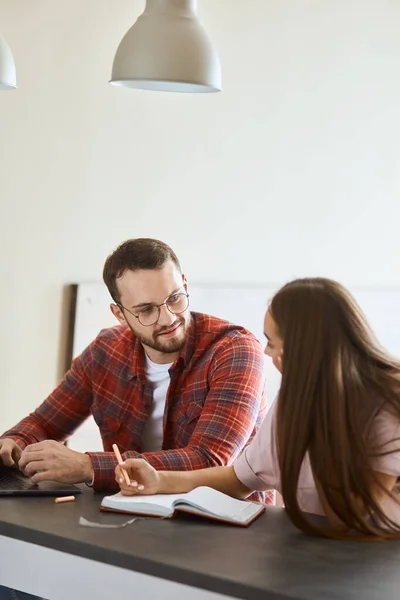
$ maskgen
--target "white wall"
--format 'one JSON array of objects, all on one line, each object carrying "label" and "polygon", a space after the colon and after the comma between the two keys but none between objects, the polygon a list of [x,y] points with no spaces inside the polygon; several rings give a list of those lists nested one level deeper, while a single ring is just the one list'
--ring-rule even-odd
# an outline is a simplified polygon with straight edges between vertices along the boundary
[{"label": "white wall", "polygon": [[305,274],[326,274],[349,284],[390,285],[400,284],[399,190],[400,186],[400,2],[393,0],[199,0],[201,18],[220,51],[223,67],[224,93],[199,97],[142,93],[107,85],[115,48],[143,7],[144,0],[0,0],[0,28],[13,50],[18,69],[19,91],[0,93],[0,283],[0,365],[1,399],[0,430],[9,426],[43,399],[57,382],[60,346],[62,285],[69,282],[100,279],[104,257],[123,239],[136,236],[158,236],[174,246],[190,279],[200,282],[274,282]]}]

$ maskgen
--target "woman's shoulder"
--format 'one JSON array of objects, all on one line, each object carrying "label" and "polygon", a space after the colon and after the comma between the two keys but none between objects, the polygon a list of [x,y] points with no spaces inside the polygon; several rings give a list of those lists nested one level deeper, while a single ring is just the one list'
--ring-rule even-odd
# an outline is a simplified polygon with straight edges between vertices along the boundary
[{"label": "woman's shoulder", "polygon": [[385,402],[380,408],[374,418],[372,430],[373,434],[381,440],[391,438],[394,433],[400,433],[400,401],[398,408],[391,403]]},{"label": "woman's shoulder", "polygon": [[400,415],[393,404],[385,403],[376,415],[372,424],[371,437],[371,456],[375,470],[384,473],[400,476]]}]

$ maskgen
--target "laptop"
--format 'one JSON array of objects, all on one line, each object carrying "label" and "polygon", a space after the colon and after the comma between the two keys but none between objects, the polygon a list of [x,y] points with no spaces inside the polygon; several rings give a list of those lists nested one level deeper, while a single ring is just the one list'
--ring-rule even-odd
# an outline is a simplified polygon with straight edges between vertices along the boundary
[{"label": "laptop", "polygon": [[25,477],[17,468],[0,466],[0,497],[5,496],[63,496],[80,494],[83,490],[72,484],[67,484],[50,481],[41,482],[37,484],[33,483],[30,478]]}]

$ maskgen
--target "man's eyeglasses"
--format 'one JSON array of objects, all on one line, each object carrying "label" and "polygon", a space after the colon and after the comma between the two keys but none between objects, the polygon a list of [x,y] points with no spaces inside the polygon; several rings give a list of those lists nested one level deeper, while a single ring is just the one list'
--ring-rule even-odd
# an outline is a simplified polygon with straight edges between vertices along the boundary
[{"label": "man's eyeglasses", "polygon": [[158,305],[151,304],[139,310],[136,314],[131,311],[118,302],[117,305],[122,309],[128,312],[138,320],[141,325],[146,326],[154,325],[159,321],[162,306],[166,306],[169,312],[173,314],[180,314],[186,311],[189,305],[189,294],[185,293],[177,293],[172,295],[162,303]]}]

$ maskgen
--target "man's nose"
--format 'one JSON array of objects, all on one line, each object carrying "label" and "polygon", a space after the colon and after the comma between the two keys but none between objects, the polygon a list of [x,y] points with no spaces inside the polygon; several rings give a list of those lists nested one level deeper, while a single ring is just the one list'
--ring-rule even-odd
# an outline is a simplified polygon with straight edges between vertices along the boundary
[{"label": "man's nose", "polygon": [[167,306],[164,303],[160,308],[160,316],[158,321],[158,325],[163,326],[169,326],[173,324],[175,320],[176,316],[168,310]]}]

